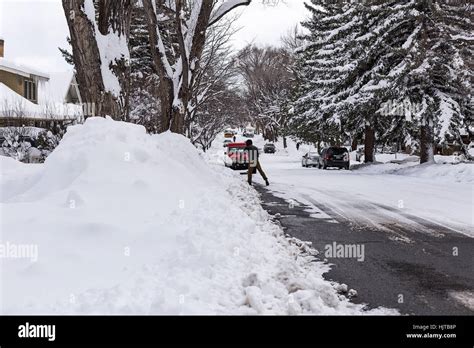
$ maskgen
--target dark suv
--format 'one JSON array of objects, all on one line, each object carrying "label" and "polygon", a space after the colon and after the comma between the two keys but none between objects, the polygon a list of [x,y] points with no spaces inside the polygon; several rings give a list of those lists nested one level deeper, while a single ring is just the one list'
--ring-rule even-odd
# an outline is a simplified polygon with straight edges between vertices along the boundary
[{"label": "dark suv", "polygon": [[318,168],[326,169],[329,167],[336,167],[340,169],[344,168],[349,171],[350,165],[350,158],[349,153],[347,149],[342,147],[329,147],[322,150],[320,158]]},{"label": "dark suv", "polygon": [[264,153],[269,153],[274,154],[276,152],[276,148],[274,144],[270,143],[268,143],[264,145]]}]

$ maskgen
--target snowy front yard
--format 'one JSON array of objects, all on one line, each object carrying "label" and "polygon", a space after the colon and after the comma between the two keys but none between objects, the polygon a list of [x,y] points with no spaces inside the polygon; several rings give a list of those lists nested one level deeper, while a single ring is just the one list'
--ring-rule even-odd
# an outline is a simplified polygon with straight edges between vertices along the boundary
[{"label": "snowy front yard", "polygon": [[[333,284],[323,280],[322,275],[329,268],[301,253],[302,246],[290,243],[261,207],[256,192],[248,187],[242,177],[218,164],[208,164],[204,155],[200,153],[183,137],[169,133],[153,136],[147,135],[142,127],[95,117],[82,125],[71,127],[59,146],[42,165],[27,165],[0,156],[1,172],[1,258],[0,314],[49,314],[60,313],[105,314],[292,314],[304,313],[325,314],[396,314],[393,310],[382,309],[366,312],[337,293]],[[37,246],[37,260],[32,257],[16,258],[11,248],[22,246]]]}]

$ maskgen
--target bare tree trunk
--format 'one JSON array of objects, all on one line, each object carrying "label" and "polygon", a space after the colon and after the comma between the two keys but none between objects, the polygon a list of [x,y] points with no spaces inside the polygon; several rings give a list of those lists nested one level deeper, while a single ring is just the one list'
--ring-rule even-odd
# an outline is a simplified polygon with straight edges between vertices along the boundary
[{"label": "bare tree trunk", "polygon": [[160,81],[160,85],[157,91],[157,96],[160,100],[161,114],[160,131],[162,132],[169,131],[172,117],[173,89],[173,83],[165,68],[164,60],[167,59],[164,52],[161,51],[156,47],[160,41],[158,35],[159,31],[158,20],[151,1],[143,1],[147,22],[150,45],[152,46],[151,52],[152,54],[153,63],[159,76]]},{"label": "bare tree trunk", "polygon": [[375,138],[375,129],[371,126],[366,126],[365,131],[365,163],[373,163],[374,161]]},{"label": "bare tree trunk", "polygon": [[[103,116],[107,115],[117,118],[124,119],[128,113],[129,71],[128,63],[122,62],[112,68],[120,83],[122,91],[120,97],[106,90],[101,68],[101,58],[94,25],[89,19],[84,11],[84,0],[62,0],[63,7],[70,33],[73,57],[79,88],[83,102],[87,104],[87,110],[95,110],[91,113],[84,116],[88,117],[98,115]],[[98,0],[99,14],[98,29],[102,35],[107,35],[110,27],[128,37],[130,25],[131,4],[130,0],[120,0],[116,1],[104,0]]]},{"label": "bare tree trunk", "polygon": [[190,52],[188,53],[185,46],[182,21],[182,10],[184,6],[184,0],[176,0],[176,15],[175,22],[178,35],[178,41],[180,48],[180,54],[182,65],[182,71],[181,82],[178,94],[178,102],[174,101],[172,118],[170,128],[172,132],[183,134],[184,131],[186,111],[192,96],[190,88],[195,77],[194,72],[199,69],[200,62],[206,41],[206,35],[213,8],[213,1],[203,1],[201,5],[195,29]]},{"label": "bare tree trunk", "polygon": [[[199,61],[202,55],[205,43],[207,30],[213,6],[213,1],[203,1],[201,5],[193,35],[190,49],[186,49],[185,35],[183,27],[183,23],[182,14],[185,4],[183,0],[177,0],[174,22],[174,29],[177,34],[177,41],[179,48],[178,63],[181,64],[179,71],[169,71],[169,60],[163,47],[160,47],[163,43],[160,33],[160,25],[158,21],[156,13],[151,0],[144,0],[143,3],[147,16],[148,28],[152,50],[153,61],[160,78],[160,94],[162,113],[162,131],[170,130],[176,133],[183,134],[185,130],[185,119],[187,107],[192,96],[190,89],[194,76],[193,72],[199,68]],[[171,73],[176,74],[176,76],[170,76]]]},{"label": "bare tree trunk", "polygon": [[[95,39],[93,26],[82,9],[85,0],[70,1],[63,0],[63,5],[70,33],[74,64],[77,72],[76,77],[83,102],[93,105],[97,112],[100,114],[103,107],[101,101],[104,95],[104,86],[101,73],[99,48]],[[84,117],[96,116],[88,114]]]},{"label": "bare tree trunk", "polygon": [[433,132],[431,127],[428,123],[421,126],[420,133],[420,164],[427,163],[434,163],[434,149]]},{"label": "bare tree trunk", "polygon": [[[185,130],[185,120],[190,102],[193,96],[192,89],[194,85],[195,73],[199,68],[206,40],[206,35],[209,27],[235,8],[241,6],[250,4],[250,0],[228,1],[221,3],[219,8],[215,9],[216,1],[208,0],[197,0],[193,1],[175,0],[174,7],[164,0],[142,0],[146,15],[154,66],[160,78],[160,87],[159,97],[161,102],[162,120],[162,131],[170,130],[175,133],[184,134]],[[174,42],[167,42],[172,49],[166,46],[165,35],[171,33],[167,39]],[[183,18],[185,13],[189,13],[189,19]],[[161,11],[168,11],[163,17]],[[172,22],[172,27],[168,26]],[[159,20],[160,16],[164,18]]]},{"label": "bare tree trunk", "polygon": [[358,142],[357,136],[354,136],[353,140],[352,141],[352,147],[351,145],[352,151],[356,151],[357,150]]}]

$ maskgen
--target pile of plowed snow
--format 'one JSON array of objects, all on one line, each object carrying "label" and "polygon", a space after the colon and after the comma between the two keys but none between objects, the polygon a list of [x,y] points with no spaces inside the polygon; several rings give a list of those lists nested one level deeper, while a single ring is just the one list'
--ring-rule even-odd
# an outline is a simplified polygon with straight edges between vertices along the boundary
[{"label": "pile of plowed snow", "polygon": [[384,164],[364,165],[364,164],[356,166],[357,173],[368,174],[384,174],[399,175],[407,177],[418,178],[438,182],[473,184],[474,180],[474,163],[441,163],[433,164],[429,163],[420,165],[416,163],[407,163],[402,165],[390,163],[386,163]]},{"label": "pile of plowed snow", "polygon": [[[290,244],[260,205],[257,193],[238,175],[220,166],[208,164],[201,153],[183,137],[169,133],[153,136],[148,135],[142,127],[101,118],[91,118],[83,125],[70,127],[61,143],[43,165],[25,165],[1,157],[1,246],[4,254],[1,259],[1,313],[53,314],[59,313],[106,314],[200,314],[315,313],[319,314],[396,313],[385,308],[363,313],[361,305],[352,304],[334,290],[334,285],[323,280],[322,275],[329,268],[300,253],[301,246]],[[21,246],[37,247],[36,258],[31,253],[19,258],[12,255]]]}]

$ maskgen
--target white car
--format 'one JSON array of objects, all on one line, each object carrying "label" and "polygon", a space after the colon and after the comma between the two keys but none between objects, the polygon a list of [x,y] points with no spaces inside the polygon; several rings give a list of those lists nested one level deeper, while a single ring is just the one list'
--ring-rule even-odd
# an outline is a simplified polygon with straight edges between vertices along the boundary
[{"label": "white car", "polygon": [[227,147],[229,144],[233,142],[233,140],[229,139],[225,139],[223,143],[223,147]]},{"label": "white car", "polygon": [[305,168],[312,167],[317,167],[319,163],[319,154],[315,152],[309,152],[302,157],[302,167],[307,167]]}]

